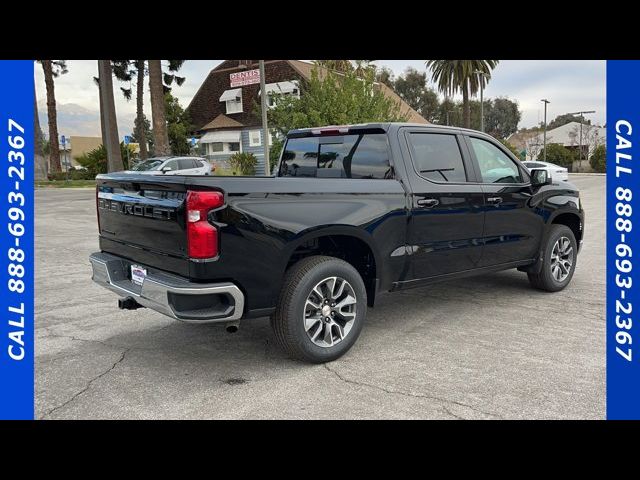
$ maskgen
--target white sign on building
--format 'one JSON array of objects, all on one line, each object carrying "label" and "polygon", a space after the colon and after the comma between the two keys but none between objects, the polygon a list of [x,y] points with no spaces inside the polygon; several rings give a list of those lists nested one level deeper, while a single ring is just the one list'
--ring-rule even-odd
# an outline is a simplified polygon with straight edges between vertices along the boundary
[{"label": "white sign on building", "polygon": [[254,84],[260,83],[260,73],[259,69],[250,70],[233,73],[230,74],[230,86],[231,88],[244,86]]}]

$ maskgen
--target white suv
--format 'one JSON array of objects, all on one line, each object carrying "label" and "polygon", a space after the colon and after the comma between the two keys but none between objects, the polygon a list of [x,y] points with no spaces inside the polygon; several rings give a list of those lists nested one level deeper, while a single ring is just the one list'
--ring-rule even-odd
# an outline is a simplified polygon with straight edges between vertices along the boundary
[{"label": "white suv", "polygon": [[206,159],[199,157],[155,157],[140,162],[130,168],[132,169],[126,171],[127,173],[146,174],[156,175],[160,174],[171,175],[211,175],[213,167]]}]

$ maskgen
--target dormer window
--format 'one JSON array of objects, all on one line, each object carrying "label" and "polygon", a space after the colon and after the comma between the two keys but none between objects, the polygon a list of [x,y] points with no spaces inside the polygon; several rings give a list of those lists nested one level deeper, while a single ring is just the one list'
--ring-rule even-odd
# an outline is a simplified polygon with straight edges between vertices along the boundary
[{"label": "dormer window", "polygon": [[[269,83],[265,85],[265,87],[267,94],[267,103],[270,108],[274,106],[275,104],[272,94],[276,94],[291,95],[297,98],[300,98],[299,86],[297,80],[292,81],[287,81],[275,83]],[[259,90],[259,96],[261,93]]]},{"label": "dormer window", "polygon": [[243,113],[242,92],[241,87],[236,89],[227,90],[220,96],[220,102],[226,102],[226,114]]}]

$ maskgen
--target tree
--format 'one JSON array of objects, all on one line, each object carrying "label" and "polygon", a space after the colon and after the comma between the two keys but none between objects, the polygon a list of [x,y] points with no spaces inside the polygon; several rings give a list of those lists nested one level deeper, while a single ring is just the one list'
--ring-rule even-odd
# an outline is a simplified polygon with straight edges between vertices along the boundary
[{"label": "tree", "polygon": [[180,87],[185,81],[185,77],[181,77],[176,75],[175,73],[180,70],[186,60],[167,60],[167,71],[163,72],[163,76],[164,92],[166,93],[171,92],[172,86],[174,82]]},{"label": "tree", "polygon": [[145,60],[136,60],[136,72],[137,76],[136,95],[136,118],[137,126],[136,137],[140,150],[140,159],[144,160],[148,158],[148,139],[151,137],[147,135],[145,120],[146,121],[143,108],[144,106],[144,88],[145,66]]},{"label": "tree", "polygon": [[387,67],[381,67],[376,70],[376,81],[382,83],[383,83],[391,88],[394,88],[394,78],[393,71]]},{"label": "tree", "polygon": [[172,93],[165,93],[165,108],[167,123],[167,127],[169,142],[171,149],[171,153],[175,155],[185,155],[189,154],[191,149],[188,134],[193,129],[188,115],[179,103],[178,99],[170,94]]},{"label": "tree", "polygon": [[229,164],[231,167],[234,175],[238,174],[241,175],[255,175],[255,172],[257,164],[257,160],[256,156],[252,153],[248,152],[239,152],[230,156],[228,160]]},{"label": "tree", "polygon": [[[546,147],[547,152],[546,157],[546,162],[547,162],[566,167],[570,167],[576,159],[575,153],[559,144],[547,144]],[[544,161],[544,147],[538,155],[537,160],[540,161]]]},{"label": "tree", "polygon": [[[96,175],[109,172],[108,171],[107,151],[103,144],[97,147],[97,148],[85,153],[82,155],[74,158],[78,163],[78,164],[86,168],[90,177],[95,178]],[[128,157],[127,152],[128,147],[122,141],[118,147],[121,158],[125,159]],[[125,168],[129,168],[128,163]]]},{"label": "tree", "polygon": [[475,95],[480,89],[485,87],[487,82],[487,77],[476,74],[476,70],[489,75],[499,62],[498,60],[429,60],[425,63],[431,71],[432,75],[432,79],[437,85],[439,90],[447,96],[451,96],[458,92],[462,92],[463,102],[463,123],[466,129],[471,127],[471,117],[469,100],[471,96]]},{"label": "tree", "polygon": [[517,158],[521,158],[520,152],[510,143],[506,140],[504,139],[500,139],[500,142],[514,154]]},{"label": "tree", "polygon": [[284,141],[276,135],[272,135],[272,143],[269,150],[269,158],[270,172],[272,172],[274,168],[277,164],[279,160],[282,149],[284,145]]},{"label": "tree", "polygon": [[606,148],[604,144],[601,144],[594,149],[593,153],[590,158],[590,164],[592,168],[595,172],[602,173],[606,173]]},{"label": "tree", "polygon": [[439,104],[435,113],[430,121],[437,124],[455,126],[462,126],[462,110],[461,103],[452,101],[449,97],[445,97]]},{"label": "tree", "polygon": [[[606,139],[600,135],[600,128],[590,124],[582,124],[582,132],[580,132],[581,128],[580,125],[575,125],[568,134],[571,140],[571,146],[575,146],[579,152],[576,154],[584,160],[589,159],[596,148],[604,143]],[[580,156],[580,150],[582,153]]]},{"label": "tree", "polygon": [[[114,74],[119,81],[131,84],[134,77],[136,80],[136,121],[134,125],[144,125],[144,78],[147,73],[145,69],[146,60],[113,60]],[[185,60],[167,60],[166,69],[162,74],[163,92],[167,93],[171,91],[171,86],[174,82],[180,87],[184,82],[186,77],[180,77],[175,74],[184,64]],[[135,130],[135,136],[140,146],[140,158],[144,159],[148,158],[148,144],[153,143],[151,137],[145,129],[139,131]],[[129,88],[121,87],[121,91],[127,100],[132,99],[132,89],[130,85]]]},{"label": "tree", "polygon": [[525,141],[526,159],[530,160],[534,160],[537,158],[543,159],[543,156],[540,156],[543,148],[543,130],[535,127],[527,131],[524,132]]},{"label": "tree", "polygon": [[300,98],[289,95],[273,94],[274,105],[268,112],[270,126],[283,136],[291,129],[308,127],[386,121],[406,121],[406,116],[401,113],[399,104],[383,94],[375,83],[373,72],[369,71],[364,77],[358,77],[353,71],[341,74],[328,70],[321,80],[317,68],[313,68],[310,80],[301,84],[301,94]]},{"label": "tree", "polygon": [[43,135],[40,125],[39,116],[37,106],[37,98],[34,83],[34,134],[35,138],[34,145],[34,178],[37,180],[46,180],[47,176],[47,167],[44,154]]},{"label": "tree", "polygon": [[551,130],[572,122],[576,122],[586,124],[591,124],[591,121],[583,116],[576,116],[572,114],[568,113],[564,114],[558,116],[548,124],[547,130]]},{"label": "tree", "polygon": [[109,172],[124,170],[124,165],[119,144],[119,140],[117,120],[113,92],[113,72],[110,60],[98,60],[100,99],[101,104],[100,109],[103,130],[102,135],[107,154],[107,163]]},{"label": "tree", "polygon": [[159,156],[165,156],[170,154],[170,149],[166,121],[161,62],[160,60],[148,60],[149,70],[149,82],[151,99],[152,117],[155,155]]},{"label": "tree", "polygon": [[344,73],[353,71],[353,65],[350,60],[340,59],[342,60],[315,60],[314,63],[319,66],[326,68],[326,69]]},{"label": "tree", "polygon": [[[141,139],[148,139],[147,143],[149,147],[147,150],[147,155],[152,154],[153,150],[153,139],[150,122],[144,113],[142,116],[142,125],[140,124],[137,115],[134,121],[134,128],[131,134],[131,139],[132,143],[141,143]],[[141,133],[143,136],[139,136]]]},{"label": "tree", "polygon": [[412,67],[408,67],[403,74],[396,79],[393,86],[396,93],[416,111],[421,107],[422,96],[426,87],[427,77],[426,71],[421,73]]},{"label": "tree", "polygon": [[[144,78],[146,73],[145,68],[145,60],[113,60],[113,69],[115,77],[122,82],[129,83],[129,88],[120,87],[124,97],[128,102],[132,97],[132,93],[131,82],[136,78],[136,117],[134,123],[134,129],[137,129],[139,125],[144,125]],[[147,132],[144,130],[134,132],[136,139],[140,149],[140,159],[145,160],[148,156],[148,139]]]},{"label": "tree", "polygon": [[46,89],[48,122],[50,146],[51,150],[50,157],[50,163],[51,171],[55,173],[61,171],[57,121],[57,117],[54,79],[68,72],[66,64],[66,60],[39,60],[43,68],[44,77]]},{"label": "tree", "polygon": [[398,77],[393,83],[393,87],[397,94],[410,106],[426,119],[431,122],[435,122],[438,118],[438,109],[440,104],[438,94],[432,89],[427,86],[427,75],[425,71],[421,73],[412,67],[408,67],[403,74]]},{"label": "tree", "polygon": [[518,103],[507,98],[499,97],[485,102],[485,131],[497,139],[502,139],[506,138],[513,133],[517,131],[517,127],[521,117],[521,113],[519,109]]}]

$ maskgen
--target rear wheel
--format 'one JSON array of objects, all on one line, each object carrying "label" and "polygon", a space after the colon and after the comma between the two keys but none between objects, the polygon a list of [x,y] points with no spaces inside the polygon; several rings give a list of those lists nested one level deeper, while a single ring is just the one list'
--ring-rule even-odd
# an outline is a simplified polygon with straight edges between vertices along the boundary
[{"label": "rear wheel", "polygon": [[276,338],[282,347],[291,357],[314,363],[328,362],[338,358],[348,351],[358,338],[366,315],[367,301],[366,292],[363,280],[355,268],[347,262],[333,257],[321,256],[313,256],[304,259],[293,265],[287,273],[277,307],[271,321]]},{"label": "rear wheel", "polygon": [[533,286],[540,289],[552,292],[558,291],[564,289],[570,282],[574,274],[577,258],[577,242],[571,229],[564,225],[552,225],[543,252],[543,264],[540,273],[536,274],[528,273],[528,278]]}]

